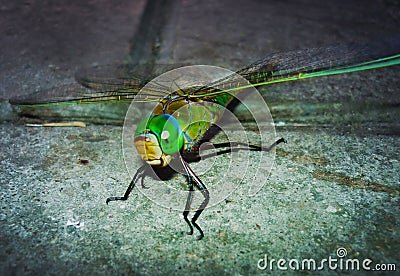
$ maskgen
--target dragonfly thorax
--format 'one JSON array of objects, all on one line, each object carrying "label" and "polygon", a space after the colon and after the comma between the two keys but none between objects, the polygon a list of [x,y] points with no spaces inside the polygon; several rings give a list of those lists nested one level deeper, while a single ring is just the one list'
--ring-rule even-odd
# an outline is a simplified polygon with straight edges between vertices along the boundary
[{"label": "dragonfly thorax", "polygon": [[136,129],[134,143],[141,158],[151,165],[160,166],[167,166],[172,159],[172,155],[178,153],[182,148],[184,144],[184,135],[177,120],[172,116],[168,114],[162,114],[160,115],[152,116],[141,121]]}]

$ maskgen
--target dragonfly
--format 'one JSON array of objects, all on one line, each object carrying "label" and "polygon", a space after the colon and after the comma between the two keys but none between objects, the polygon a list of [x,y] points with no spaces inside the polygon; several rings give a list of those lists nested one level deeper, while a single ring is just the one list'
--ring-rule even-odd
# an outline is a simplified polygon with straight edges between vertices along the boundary
[{"label": "dragonfly", "polygon": [[[192,169],[186,157],[190,153],[196,153],[212,128],[222,117],[223,111],[220,107],[234,109],[236,96],[242,94],[249,88],[325,76],[348,73],[392,66],[400,64],[400,36],[362,43],[352,43],[271,54],[255,62],[236,72],[217,79],[206,85],[195,85],[189,89],[172,88],[149,81],[150,71],[144,70],[139,77],[132,75],[120,78],[92,77],[81,74],[75,78],[85,89],[63,89],[43,91],[26,96],[10,99],[11,104],[24,105],[81,104],[94,103],[155,102],[155,107],[151,113],[138,124],[134,136],[134,145],[144,164],[138,169],[123,196],[114,196],[107,198],[106,203],[127,200],[135,185],[140,181],[143,188],[147,167],[168,167],[173,160],[179,163],[187,181],[188,191],[183,217],[189,228],[188,234],[192,235],[195,228],[199,233],[198,239],[203,239],[204,233],[197,221],[209,202],[210,194],[207,187]],[[193,218],[189,219],[194,189],[199,190],[203,198],[201,205],[194,210]],[[274,142],[267,151],[286,140],[282,138]],[[249,149],[264,150],[249,144]]]}]

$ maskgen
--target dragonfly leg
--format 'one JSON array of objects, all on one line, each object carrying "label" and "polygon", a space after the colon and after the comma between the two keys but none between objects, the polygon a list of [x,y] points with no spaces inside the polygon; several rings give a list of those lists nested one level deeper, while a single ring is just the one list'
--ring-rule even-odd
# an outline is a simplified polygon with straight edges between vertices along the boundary
[{"label": "dragonfly leg", "polygon": [[287,140],[283,138],[281,138],[279,139],[273,143],[270,147],[266,148],[263,148],[264,151],[269,151],[271,150],[279,144],[282,143],[287,143]]},{"label": "dragonfly leg", "polygon": [[145,175],[144,173],[147,166],[148,165],[143,165],[138,169],[126,191],[123,197],[111,197],[107,198],[106,203],[107,204],[111,201],[123,200],[127,200],[131,192],[139,178],[142,178],[142,182],[141,183],[143,187],[144,185],[144,179]]},{"label": "dragonfly leg", "polygon": [[187,176],[188,178],[189,191],[185,207],[183,214],[184,219],[188,225],[190,229],[189,233],[187,234],[192,235],[193,233],[193,227],[190,222],[188,218],[188,214],[189,214],[193,197],[193,192],[194,192],[193,188],[193,184],[191,179],[190,176]]},{"label": "dragonfly leg", "polygon": [[237,142],[233,142],[232,145],[234,147],[243,146],[247,146],[249,150],[256,151],[266,151],[266,152],[270,151],[274,148],[281,143],[287,143],[287,140],[283,138],[280,138],[277,140],[268,147],[265,147],[254,145],[243,143]]},{"label": "dragonfly leg", "polygon": [[196,185],[199,190],[200,190],[204,197],[204,199],[198,210],[196,210],[195,214],[192,219],[191,221],[193,226],[200,231],[200,236],[198,236],[198,239],[201,240],[204,236],[204,234],[202,230],[198,224],[196,222],[198,218],[201,214],[207,205],[209,201],[209,193],[206,187],[202,182],[198,183],[196,182],[197,185]]},{"label": "dragonfly leg", "polygon": [[[281,143],[287,143],[286,139],[280,138],[269,146],[268,147],[264,147],[241,142],[229,142],[214,144],[207,144],[202,146],[202,150],[216,149],[223,148],[228,148],[217,152],[209,153],[200,155],[187,155],[186,158],[190,160],[197,161],[204,159],[210,158],[216,156],[234,152],[237,152],[241,150],[254,151],[264,151],[269,152],[274,148]],[[194,148],[194,152],[198,154],[198,149]]]},{"label": "dragonfly leg", "polygon": [[196,175],[187,163],[187,162],[183,160],[181,156],[179,157],[187,175],[189,183],[189,189],[190,187],[188,198],[185,209],[184,213],[184,217],[185,221],[189,224],[191,229],[191,233],[193,233],[193,229],[189,222],[187,218],[189,212],[190,206],[192,200],[193,186],[193,182],[196,187],[201,192],[204,197],[204,199],[200,206],[196,211],[190,223],[200,232],[198,239],[200,240],[204,237],[204,233],[200,227],[196,222],[199,217],[208,204],[209,200],[209,193],[206,187],[202,182]]},{"label": "dragonfly leg", "polygon": [[141,187],[145,189],[149,189],[149,187],[144,184],[144,178],[145,180],[144,174],[141,179]]}]

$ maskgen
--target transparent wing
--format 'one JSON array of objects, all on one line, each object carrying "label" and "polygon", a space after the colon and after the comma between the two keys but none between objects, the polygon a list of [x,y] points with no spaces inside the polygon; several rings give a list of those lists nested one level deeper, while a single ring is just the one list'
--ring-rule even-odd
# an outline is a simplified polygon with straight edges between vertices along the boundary
[{"label": "transparent wing", "polygon": [[[50,104],[62,102],[71,103],[81,103],[104,102],[109,103],[139,101],[158,101],[166,95],[175,93],[190,98],[202,98],[208,101],[227,92],[239,91],[249,86],[241,86],[234,75],[225,77],[207,85],[186,91],[178,91],[160,83],[154,82],[140,93],[140,97],[137,97],[139,91],[154,77],[168,71],[183,66],[180,64],[151,66],[147,65],[138,65],[132,66],[126,65],[106,66],[81,70],[76,75],[76,80],[81,86],[75,84],[39,92],[25,97],[11,99],[10,102],[16,104]],[[400,64],[400,36],[366,43],[356,43],[292,51],[270,55],[244,68],[236,73],[249,80],[253,86],[258,86],[328,75],[339,74],[390,66]]]},{"label": "transparent wing", "polygon": [[[281,53],[273,54],[253,63],[237,72],[237,74],[247,79],[254,86],[259,86],[277,83],[330,75],[347,73],[372,69],[396,65],[400,64],[400,36],[366,43],[355,43],[324,47],[292,51]],[[198,89],[191,94],[191,98],[201,97],[212,98],[230,91],[230,92],[242,90],[247,87],[237,86],[237,78],[233,75],[227,77],[207,86]]]},{"label": "transparent wing", "polygon": [[[148,84],[154,77],[173,69],[181,67],[183,64],[173,64],[152,66],[146,65],[124,65],[118,64],[85,68],[78,71],[75,76],[77,83],[73,83],[59,86],[45,90],[41,90],[28,95],[11,98],[9,103],[20,105],[42,105],[65,104],[80,104],[104,102],[105,103],[121,103],[134,101],[158,101],[165,96],[174,92],[171,88],[160,83],[152,82]],[[142,88],[147,84],[146,89]]]}]

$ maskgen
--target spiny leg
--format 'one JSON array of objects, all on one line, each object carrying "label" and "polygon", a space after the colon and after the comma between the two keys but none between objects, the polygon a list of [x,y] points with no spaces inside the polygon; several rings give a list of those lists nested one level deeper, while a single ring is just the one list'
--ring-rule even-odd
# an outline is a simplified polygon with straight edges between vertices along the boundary
[{"label": "spiny leg", "polygon": [[203,159],[205,159],[220,155],[221,155],[233,152],[237,152],[241,150],[260,151],[264,151],[268,152],[272,150],[274,148],[281,143],[287,143],[287,142],[284,138],[280,138],[269,146],[270,147],[264,147],[241,142],[229,142],[214,144],[207,144],[203,146],[202,145],[202,150],[216,149],[221,148],[229,148],[215,153],[205,154],[200,157]]},{"label": "spiny leg", "polygon": [[193,228],[188,218],[188,214],[189,214],[193,197],[193,184],[191,179],[189,175],[187,176],[188,180],[189,190],[187,199],[184,212],[183,211],[183,216],[190,229],[189,233],[187,234],[192,235],[193,233]]},{"label": "spiny leg", "polygon": [[138,169],[126,191],[123,197],[111,197],[107,198],[106,203],[107,204],[111,201],[123,200],[127,200],[138,179],[141,178],[142,178],[142,183],[141,181],[142,186],[144,186],[144,182],[143,181],[145,176],[144,173],[147,166],[146,164],[145,164]]},{"label": "spiny leg", "polygon": [[270,151],[275,147],[281,143],[287,143],[287,140],[283,138],[281,138],[279,139],[272,144],[267,148],[261,147],[261,150],[266,151]]},{"label": "spiny leg", "polygon": [[[200,234],[198,237],[199,241],[200,240],[204,237],[204,234],[202,230],[198,224],[197,225],[196,221],[203,211],[207,205],[209,201],[209,193],[206,187],[203,183],[200,183],[202,185],[196,185],[196,187],[200,190],[204,197],[204,199],[198,210],[196,210],[195,214],[192,219],[191,222],[194,227],[199,230]],[[199,183],[195,183],[198,184],[200,184]]]},{"label": "spiny leg", "polygon": [[185,171],[187,178],[189,189],[188,197],[187,198],[184,211],[183,214],[184,219],[188,225],[190,229],[189,233],[187,234],[192,235],[193,233],[193,227],[190,222],[188,218],[188,214],[189,214],[193,197],[193,184],[192,179],[187,168],[186,163],[182,158],[183,157],[179,156],[179,159]]},{"label": "spiny leg", "polygon": [[[200,240],[204,237],[204,233],[200,227],[196,222],[199,217],[203,211],[206,207],[209,201],[209,193],[206,187],[189,166],[182,158],[180,155],[179,157],[187,175],[189,180],[194,181],[194,183],[197,189],[199,189],[204,197],[204,199],[200,206],[196,211],[191,221],[191,224],[201,233],[198,237],[199,241]],[[185,221],[190,225],[187,219],[187,213],[186,216]],[[186,205],[185,212],[189,212]],[[190,193],[193,192],[189,190],[189,196],[191,197]],[[192,189],[193,190],[193,186]]]},{"label": "spiny leg", "polygon": [[282,138],[280,138],[277,140],[268,147],[264,147],[250,144],[241,142],[232,142],[222,143],[214,145],[212,145],[216,148],[226,147],[230,147],[232,151],[245,150],[246,148],[243,149],[238,147],[241,146],[247,147],[248,150],[265,151],[270,151],[274,148],[281,143],[287,143],[286,139]]}]

